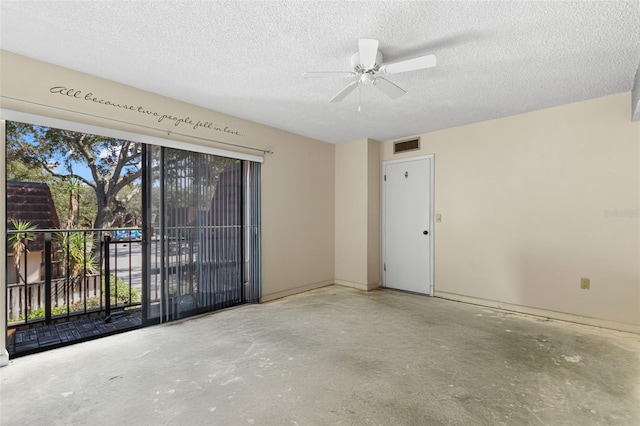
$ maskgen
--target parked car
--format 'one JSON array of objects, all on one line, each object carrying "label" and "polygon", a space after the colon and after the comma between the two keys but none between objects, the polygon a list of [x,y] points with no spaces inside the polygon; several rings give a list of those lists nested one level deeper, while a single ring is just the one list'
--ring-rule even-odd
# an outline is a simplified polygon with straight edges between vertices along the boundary
[{"label": "parked car", "polygon": [[117,242],[134,241],[141,241],[142,237],[141,236],[141,231],[138,229],[121,229],[112,232],[112,239]]}]

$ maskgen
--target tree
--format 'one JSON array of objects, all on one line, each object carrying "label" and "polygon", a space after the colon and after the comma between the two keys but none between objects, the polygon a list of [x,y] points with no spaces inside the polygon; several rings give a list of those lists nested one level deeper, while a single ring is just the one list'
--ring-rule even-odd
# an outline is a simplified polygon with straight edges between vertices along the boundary
[{"label": "tree", "polygon": [[[71,193],[79,191],[78,186],[79,181],[95,193],[96,213],[93,223],[93,228],[103,228],[111,226],[117,206],[124,205],[135,196],[140,189],[140,185],[130,186],[141,177],[142,144],[130,141],[84,133],[7,121],[7,157],[10,163],[16,161],[36,169],[45,171],[50,176],[69,182],[75,183]],[[87,168],[92,178],[86,178],[73,172],[73,166]],[[119,199],[118,194],[128,186],[132,188],[125,197]],[[72,205],[68,210],[73,216],[76,207]]]},{"label": "tree", "polygon": [[[176,222],[174,218],[177,212],[191,209],[192,212],[203,212],[210,209],[212,200],[221,174],[227,167],[240,164],[240,160],[202,153],[192,152],[171,148],[164,148],[151,145],[150,150],[151,182],[151,190],[149,194],[153,226],[159,226],[158,217],[164,217],[165,225],[175,226]],[[160,215],[162,206],[164,215]],[[161,206],[161,199],[165,201]],[[163,181],[164,185],[159,184]]]},{"label": "tree", "polygon": [[34,235],[30,231],[34,230],[38,227],[30,222],[12,218],[10,221],[14,228],[18,232],[10,234],[8,238],[9,247],[13,251],[14,259],[14,265],[19,279],[26,284],[26,275],[24,278],[20,271],[20,266],[21,256],[23,252],[27,253],[28,251],[26,243],[34,240]]},{"label": "tree", "polygon": [[6,172],[7,180],[11,180],[25,182],[40,182],[49,183],[53,178],[41,168],[37,167],[31,167],[28,165],[19,161],[7,161],[6,166]]},{"label": "tree", "polygon": [[[6,164],[6,172],[7,180],[23,182],[39,182],[46,183],[49,187],[58,217],[63,221],[66,216],[68,219],[70,198],[73,194],[77,203],[75,211],[77,218],[75,223],[81,227],[87,228],[91,228],[96,217],[96,208],[95,193],[93,189],[79,182],[72,184],[67,184],[68,180],[54,177],[42,168],[36,165],[23,163],[14,153],[9,147],[9,160]],[[135,198],[130,201],[130,205],[135,205],[136,202],[140,203],[140,200]]]},{"label": "tree", "polygon": [[97,211],[95,191],[82,183],[70,186],[67,179],[53,178],[47,174],[48,179],[47,183],[50,189],[58,217],[61,221],[61,225],[65,225],[65,219],[69,220],[70,197],[74,196],[74,213],[76,218],[74,222],[76,228],[91,228],[95,220]]},{"label": "tree", "polygon": [[94,241],[86,239],[86,234],[82,232],[57,233],[57,239],[60,243],[61,247],[67,252],[63,259],[63,267],[67,268],[66,262],[69,262],[70,277],[79,277],[83,275],[85,271],[90,274],[98,271],[98,257],[92,250]]}]

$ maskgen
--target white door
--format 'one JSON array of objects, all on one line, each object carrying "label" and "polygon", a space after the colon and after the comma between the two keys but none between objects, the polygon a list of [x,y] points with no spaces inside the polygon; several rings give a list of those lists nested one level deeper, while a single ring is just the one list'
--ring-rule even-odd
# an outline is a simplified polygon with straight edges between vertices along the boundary
[{"label": "white door", "polygon": [[433,295],[433,252],[432,211],[433,155],[413,159],[383,162],[383,270],[385,287],[431,295]]}]

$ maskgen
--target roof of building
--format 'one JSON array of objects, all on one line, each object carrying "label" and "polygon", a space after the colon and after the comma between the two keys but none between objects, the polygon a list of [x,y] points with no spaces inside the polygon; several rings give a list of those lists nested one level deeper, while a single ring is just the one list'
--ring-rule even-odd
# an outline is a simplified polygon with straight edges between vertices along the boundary
[{"label": "roof of building", "polygon": [[[37,229],[58,229],[60,226],[59,220],[53,200],[50,189],[46,183],[28,182],[7,181],[6,187],[7,205],[7,230],[15,229],[11,222],[12,219],[25,221],[37,226]],[[38,251],[43,250],[42,238],[36,238],[35,241],[29,243],[29,250],[34,251]]]}]

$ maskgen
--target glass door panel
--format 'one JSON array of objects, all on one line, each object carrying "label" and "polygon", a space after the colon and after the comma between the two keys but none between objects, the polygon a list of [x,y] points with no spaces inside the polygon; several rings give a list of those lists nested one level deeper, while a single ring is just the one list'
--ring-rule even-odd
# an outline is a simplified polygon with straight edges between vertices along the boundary
[{"label": "glass door panel", "polygon": [[242,161],[205,154],[148,145],[146,163],[148,167],[145,187],[148,191],[146,217],[148,284],[145,296],[146,306],[146,318],[150,321],[168,321],[196,314],[239,304],[246,301],[245,281],[246,267],[243,263],[244,207],[244,197],[243,172],[246,168]]}]

